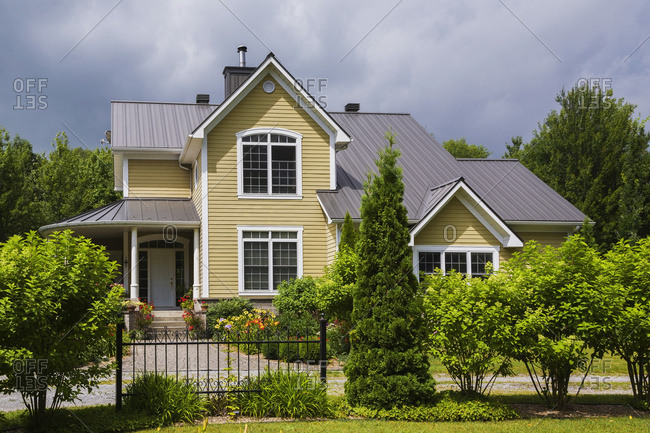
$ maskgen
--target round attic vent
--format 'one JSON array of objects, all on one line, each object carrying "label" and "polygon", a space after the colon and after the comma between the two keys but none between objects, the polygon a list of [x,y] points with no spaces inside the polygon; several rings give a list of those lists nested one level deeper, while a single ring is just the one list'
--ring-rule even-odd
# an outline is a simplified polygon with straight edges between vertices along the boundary
[{"label": "round attic vent", "polygon": [[275,84],[271,81],[265,81],[263,84],[263,89],[265,92],[270,94],[271,93],[275,90]]}]

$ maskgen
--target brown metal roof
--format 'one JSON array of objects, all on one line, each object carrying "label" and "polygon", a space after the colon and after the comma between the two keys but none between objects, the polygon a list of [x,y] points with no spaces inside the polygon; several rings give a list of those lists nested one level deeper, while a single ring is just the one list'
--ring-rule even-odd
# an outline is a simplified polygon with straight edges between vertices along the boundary
[{"label": "brown metal roof", "polygon": [[162,226],[167,225],[176,225],[180,227],[199,227],[200,221],[198,214],[191,199],[173,198],[126,198],[115,202],[40,228],[41,233],[83,226],[99,226],[104,225],[127,226],[133,225],[137,226],[146,225]]},{"label": "brown metal roof", "polygon": [[111,125],[112,131],[111,144],[113,148],[141,149],[171,149],[180,151],[185,143],[190,133],[219,106],[214,104],[172,103],[146,102],[111,101]]}]

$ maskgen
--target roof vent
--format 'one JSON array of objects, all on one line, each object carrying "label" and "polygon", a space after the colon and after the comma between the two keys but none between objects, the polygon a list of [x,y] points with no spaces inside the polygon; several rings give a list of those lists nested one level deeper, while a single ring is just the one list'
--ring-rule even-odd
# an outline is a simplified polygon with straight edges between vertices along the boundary
[{"label": "roof vent", "polygon": [[237,50],[239,54],[239,66],[241,67],[245,67],[246,65],[246,57],[247,47],[244,45],[240,45]]},{"label": "roof vent", "polygon": [[349,103],[345,105],[345,112],[358,112],[360,109],[360,103]]},{"label": "roof vent", "polygon": [[199,104],[208,104],[210,101],[210,95],[208,94],[197,94],[196,97],[196,103]]}]

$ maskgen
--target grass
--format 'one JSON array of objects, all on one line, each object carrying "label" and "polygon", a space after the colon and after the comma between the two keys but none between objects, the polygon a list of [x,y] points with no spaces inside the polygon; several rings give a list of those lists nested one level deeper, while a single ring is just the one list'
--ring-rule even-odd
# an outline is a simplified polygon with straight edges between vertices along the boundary
[{"label": "grass", "polygon": [[[587,431],[591,433],[619,431],[650,432],[650,420],[645,419],[631,419],[624,416],[614,418],[599,418],[567,420],[547,419],[523,420],[498,422],[428,423],[350,420],[346,421],[257,423],[241,424],[233,424],[209,425],[206,432],[234,433],[243,433],[246,427],[247,433],[287,433],[291,432],[302,433],[357,433],[361,432],[376,433],[391,433],[396,432],[411,433],[434,432],[484,432],[488,433],[507,432],[529,432],[533,430],[547,432],[582,432]],[[165,433],[183,433],[196,432],[198,427],[192,426],[185,427],[170,427],[159,430]],[[142,430],[142,432],[154,432],[157,430]]]}]

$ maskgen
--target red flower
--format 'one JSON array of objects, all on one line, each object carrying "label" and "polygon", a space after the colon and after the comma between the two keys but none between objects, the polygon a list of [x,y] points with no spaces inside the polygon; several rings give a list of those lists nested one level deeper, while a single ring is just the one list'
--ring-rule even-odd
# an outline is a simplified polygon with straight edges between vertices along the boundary
[{"label": "red flower", "polygon": [[193,326],[189,326],[189,329],[192,330],[193,330]]}]

